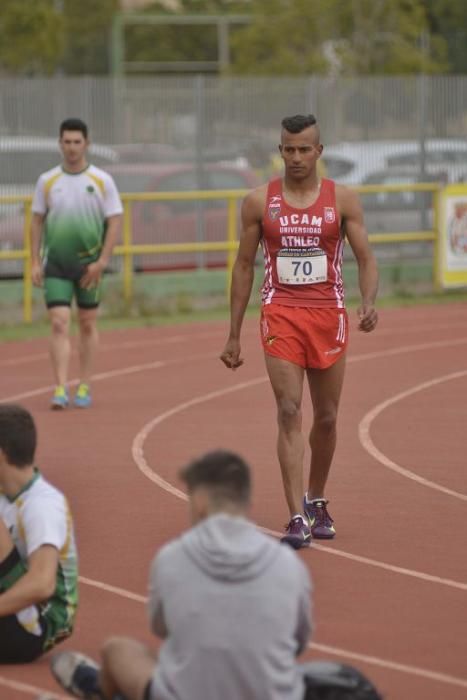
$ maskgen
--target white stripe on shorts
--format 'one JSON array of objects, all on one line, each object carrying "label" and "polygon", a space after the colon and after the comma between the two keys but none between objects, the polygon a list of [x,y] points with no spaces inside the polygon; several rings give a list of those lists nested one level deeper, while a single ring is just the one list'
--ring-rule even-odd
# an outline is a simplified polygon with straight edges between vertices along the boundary
[{"label": "white stripe on shorts", "polygon": [[339,320],[337,336],[336,337],[337,341],[342,342],[342,344],[345,340],[345,318],[344,314],[339,314]]}]

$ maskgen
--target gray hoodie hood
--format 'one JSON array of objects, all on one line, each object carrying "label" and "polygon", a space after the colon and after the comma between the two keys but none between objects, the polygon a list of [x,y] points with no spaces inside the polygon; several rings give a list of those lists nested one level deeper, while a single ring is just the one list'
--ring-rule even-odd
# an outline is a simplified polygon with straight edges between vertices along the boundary
[{"label": "gray hoodie hood", "polygon": [[274,539],[265,537],[252,522],[243,517],[230,515],[223,513],[213,515],[202,521],[182,536],[181,541],[184,550],[194,563],[209,576],[216,579],[233,582],[242,581],[255,578],[261,574],[278,555],[280,546]]}]

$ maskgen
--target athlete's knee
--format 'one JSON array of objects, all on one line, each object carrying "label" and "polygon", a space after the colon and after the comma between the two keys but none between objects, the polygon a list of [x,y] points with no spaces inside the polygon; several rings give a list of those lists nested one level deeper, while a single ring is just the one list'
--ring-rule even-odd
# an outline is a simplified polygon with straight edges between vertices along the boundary
[{"label": "athlete's knee", "polygon": [[69,323],[68,318],[63,316],[57,315],[53,315],[50,320],[51,330],[54,335],[67,335],[69,330]]},{"label": "athlete's knee", "polygon": [[301,424],[302,415],[300,403],[294,399],[286,398],[282,398],[277,402],[278,414],[278,421],[280,426],[286,429]]},{"label": "athlete's knee", "polygon": [[119,636],[114,636],[106,639],[101,649],[101,654],[104,660],[113,657],[117,653],[124,647],[125,647],[129,640],[127,638]]},{"label": "athlete's knee", "polygon": [[326,409],[321,411],[317,411],[314,416],[313,425],[313,430],[318,430],[322,433],[330,434],[335,432],[336,428],[337,420],[337,407],[330,407]]},{"label": "athlete's knee", "polygon": [[95,333],[97,329],[96,327],[96,323],[95,319],[91,318],[81,318],[79,322],[80,327],[80,331],[83,336],[91,336]]}]

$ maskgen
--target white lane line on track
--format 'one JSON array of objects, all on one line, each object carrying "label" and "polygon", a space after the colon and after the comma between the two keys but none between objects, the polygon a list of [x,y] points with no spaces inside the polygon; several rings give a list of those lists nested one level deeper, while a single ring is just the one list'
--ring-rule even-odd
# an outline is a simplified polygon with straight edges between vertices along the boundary
[{"label": "white lane line on track", "polygon": [[[382,667],[405,672],[433,679],[433,672],[415,667],[407,666],[377,658],[358,654],[333,647],[326,647],[312,643],[311,647],[330,653],[378,665]],[[369,353],[348,358],[348,362],[356,362],[374,358],[400,354],[443,346],[456,345],[466,343],[467,339],[462,339],[455,341],[444,341],[405,347],[394,350]],[[418,572],[413,572],[380,562],[369,560],[344,552],[319,545],[319,548],[330,553],[363,562],[399,573],[403,573],[434,582],[445,582],[429,575]],[[83,583],[137,602],[145,603],[146,599],[142,596],[108,584],[83,577],[79,579]],[[164,480],[146,465],[149,473],[153,475],[150,478],[170,493],[186,500],[186,495]],[[123,369],[101,374],[101,379],[137,371],[144,371],[154,367],[154,362],[147,365],[137,365]],[[49,392],[53,387],[47,386],[0,400],[11,401],[35,396]],[[0,682],[16,689],[22,689],[26,692],[43,692],[43,690],[9,681],[0,677]],[[467,680],[435,673],[436,678],[446,683],[467,686]],[[266,376],[253,380],[254,384],[268,380]],[[456,588],[465,584],[452,581]],[[207,354],[199,357],[205,359],[214,356]],[[172,409],[165,414],[173,415],[176,411]],[[234,391],[237,387],[231,387],[228,391]],[[72,380],[75,385],[78,380]],[[65,696],[55,696],[60,699]],[[163,365],[158,363],[158,368]],[[170,362],[165,364],[175,364]]]},{"label": "white lane line on track", "polygon": [[463,370],[435,378],[417,385],[405,391],[399,393],[377,405],[364,416],[359,425],[359,439],[364,449],[382,465],[401,475],[422,485],[467,502],[467,495],[457,491],[450,489],[430,480],[426,479],[411,471],[401,466],[390,459],[376,447],[370,435],[371,426],[376,417],[380,414],[387,408],[392,405],[417,393],[445,382],[461,378],[467,376],[467,370]]},{"label": "white lane line on track", "polygon": [[47,698],[59,700],[71,700],[69,695],[64,695],[28,684],[8,679],[0,675],[0,685],[9,689],[33,695],[37,698],[40,695],[46,695]]},{"label": "white lane line on track", "polygon": [[[144,456],[144,445],[145,441],[152,430],[171,417],[195,406],[240,390],[249,388],[266,381],[267,377],[260,377],[228,388],[211,392],[182,403],[160,414],[147,423],[143,427],[135,437],[132,447],[132,455],[137,466],[144,475],[163,490],[178,498],[186,501],[187,497],[185,493],[168,482],[150,467]],[[467,591],[467,583],[457,581],[389,564],[322,545],[313,543],[313,548],[357,562],[433,583],[440,584],[453,588]],[[275,537],[282,537],[281,533],[265,528],[261,528]]]},{"label": "white lane line on track", "polygon": [[[145,371],[159,369],[163,367],[186,363],[186,358],[174,359],[176,360],[158,361],[137,365],[132,365],[124,368],[93,374],[90,381],[95,382]],[[5,398],[0,398],[0,403],[11,402],[33,397],[51,392],[56,387],[53,385],[48,385],[32,390],[13,395]],[[207,354],[191,355],[189,360],[201,360],[213,358],[212,353]],[[79,379],[75,378],[68,382],[69,387],[75,386],[79,383]]]},{"label": "white lane line on track", "polygon": [[[460,590],[467,591],[467,583],[450,579],[440,577],[415,570],[413,570],[365,557],[324,545],[313,541],[310,548],[357,562],[382,569],[390,572],[411,577],[431,583],[447,586],[451,588]],[[264,532],[278,538],[282,537],[282,533],[262,527],[261,528]]]},{"label": "white lane line on track", "polygon": [[147,597],[132,592],[125,589],[92,579],[83,576],[79,576],[79,582],[119,596],[137,602],[145,604],[147,603]]},{"label": "white lane line on track", "polygon": [[[181,334],[159,338],[131,341],[116,342],[107,344],[103,342],[99,348],[99,352],[114,352],[115,350],[128,349],[167,345],[186,342],[187,340],[202,339],[213,337],[225,337],[225,330],[213,331],[202,332],[186,334]],[[0,360],[0,367],[5,367],[19,365],[28,364],[49,359],[49,353],[44,352],[34,354],[16,358],[12,358],[4,360]],[[434,330],[432,325],[422,325],[418,326],[390,328],[384,328],[378,329],[378,336],[383,335],[390,335],[391,337],[397,334],[417,333]],[[461,328],[465,328],[466,323],[457,323],[451,324],[447,323],[445,324],[437,324],[436,328],[437,332],[441,330],[447,330]],[[251,335],[256,333],[256,330],[250,329],[245,329],[243,335]]]},{"label": "white lane line on track", "polygon": [[[465,679],[454,676],[388,660],[377,657],[359,653],[336,647],[313,642],[307,645],[312,650],[313,650],[378,666],[384,668],[414,675],[448,684],[455,685],[462,687],[467,687],[467,679]],[[89,578],[80,577],[80,582],[107,592],[110,592],[129,600],[145,604],[147,603],[147,597],[139,595],[121,588],[107,585]]]},{"label": "white lane line on track", "polygon": [[[211,331],[174,335],[165,337],[135,341],[127,341],[111,343],[107,344],[103,342],[99,347],[99,352],[113,352],[117,350],[141,348],[156,346],[172,345],[178,343],[183,343],[189,340],[200,340],[216,337],[225,337],[225,330]],[[49,360],[50,355],[46,351],[34,354],[5,360],[0,360],[0,367],[7,366],[12,366],[32,363],[44,360]],[[248,335],[253,332],[246,330],[244,335]]]},{"label": "white lane line on track", "polygon": [[394,356],[407,353],[438,349],[446,347],[454,347],[459,345],[463,345],[467,343],[467,339],[466,337],[454,340],[434,341],[426,343],[402,346],[393,349],[371,352],[348,357],[347,362],[349,363]]},{"label": "white lane line on track", "polygon": [[[408,353],[467,344],[467,337],[455,340],[437,341],[421,344],[404,346],[394,349],[378,351],[356,355],[352,355],[347,358],[347,363],[354,363],[368,360],[388,357]],[[157,362],[137,365],[132,365],[128,367],[98,374],[91,377],[92,382],[113,377],[154,369],[156,365],[163,366],[186,363],[186,358],[173,360],[160,361],[160,365]],[[0,398],[0,403],[11,402],[33,397],[53,391],[55,385],[48,385],[32,390],[23,392],[4,398]],[[218,356],[211,353],[208,353],[195,356],[190,355],[190,361],[213,358],[212,359],[218,360]],[[67,383],[71,386],[75,386],[80,381],[77,379],[72,379]],[[265,374],[264,380],[268,379]]]},{"label": "white lane line on track", "polygon": [[353,660],[383,667],[388,669],[407,673],[440,682],[467,688],[467,679],[460,678],[447,674],[432,671],[418,667],[385,660],[377,657],[361,654],[330,646],[312,642],[309,644],[309,648],[323,653],[346,657]]}]

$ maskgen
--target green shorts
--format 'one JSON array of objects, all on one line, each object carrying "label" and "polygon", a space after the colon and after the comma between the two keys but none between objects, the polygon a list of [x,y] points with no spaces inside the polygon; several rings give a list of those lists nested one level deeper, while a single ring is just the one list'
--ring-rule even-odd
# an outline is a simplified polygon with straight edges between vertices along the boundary
[{"label": "green shorts", "polygon": [[62,278],[45,276],[44,281],[44,288],[45,300],[47,308],[58,306],[70,306],[74,297],[76,298],[77,306],[83,309],[90,309],[98,307],[101,299],[102,282],[99,282],[96,286],[91,289],[85,289],[81,288],[78,281]]}]

